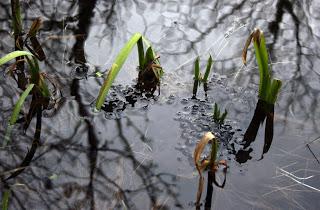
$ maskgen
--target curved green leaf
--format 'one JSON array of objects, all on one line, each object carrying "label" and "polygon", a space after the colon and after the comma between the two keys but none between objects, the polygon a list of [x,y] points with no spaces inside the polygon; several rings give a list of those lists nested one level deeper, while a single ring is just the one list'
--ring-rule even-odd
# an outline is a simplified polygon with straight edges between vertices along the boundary
[{"label": "curved green leaf", "polygon": [[33,56],[33,54],[27,51],[16,51],[12,52],[6,55],[0,59],[0,66],[17,57],[24,56]]},{"label": "curved green leaf", "polygon": [[32,89],[33,89],[34,85],[35,84],[29,84],[26,90],[23,92],[15,106],[9,122],[9,125],[11,125],[15,124],[16,121],[20,112],[22,106],[26,98],[29,94]]},{"label": "curved green leaf", "polygon": [[124,63],[131,51],[135,44],[139,41],[142,36],[140,33],[135,33],[131,38],[121,50],[112,66],[112,67],[108,74],[106,79],[105,79],[104,83],[99,92],[99,93],[96,104],[96,110],[100,110],[105,100],[105,98],[113,82]]}]

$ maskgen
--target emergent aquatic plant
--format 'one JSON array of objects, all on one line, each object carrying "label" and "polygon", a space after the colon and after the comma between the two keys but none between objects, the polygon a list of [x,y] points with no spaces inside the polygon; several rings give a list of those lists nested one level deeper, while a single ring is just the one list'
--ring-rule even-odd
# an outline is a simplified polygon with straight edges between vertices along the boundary
[{"label": "emergent aquatic plant", "polygon": [[[32,101],[29,110],[28,114],[25,121],[24,129],[28,129],[27,128],[32,118],[35,114],[36,107],[44,108],[48,105],[49,101],[50,94],[49,90],[45,81],[45,76],[40,71],[38,61],[34,58],[32,53],[25,51],[15,51],[8,54],[0,59],[0,66],[6,63],[15,58],[21,58],[25,57],[29,64],[30,76],[29,84],[21,95],[19,99],[15,105],[13,112],[9,121],[9,124],[7,128],[5,138],[3,144],[4,147],[10,140],[11,133],[13,126],[17,121],[23,104],[24,104],[25,100],[34,88]],[[14,74],[16,63],[22,61],[18,61],[13,64],[8,72],[15,80],[15,72]],[[30,55],[32,59],[28,58]]]},{"label": "emergent aquatic plant", "polygon": [[200,58],[198,56],[196,60],[195,59],[194,68],[194,80],[193,93],[193,97],[196,97],[197,90],[201,83],[203,82],[204,86],[204,90],[206,93],[207,89],[207,82],[211,69],[213,61],[212,57],[210,54],[207,63],[205,72],[203,78],[200,72],[200,66],[199,62]]},{"label": "emergent aquatic plant", "polygon": [[214,109],[213,116],[214,122],[218,123],[220,125],[224,124],[224,121],[227,115],[227,110],[225,109],[224,113],[221,114],[220,108],[218,106],[216,102],[214,105]]},{"label": "emergent aquatic plant", "polygon": [[[118,73],[135,45],[137,44],[139,60],[139,72],[138,83],[142,89],[149,89],[153,85],[159,85],[160,81],[160,77],[162,76],[163,72],[162,68],[159,62],[159,56],[156,55],[149,42],[139,33],[135,33],[131,38],[121,50],[117,56],[99,92],[96,104],[96,109],[100,110],[105,100],[107,94]],[[144,47],[143,43],[145,43],[147,47],[146,53],[144,53]]]},{"label": "emergent aquatic plant", "polygon": [[[218,187],[223,188],[225,184],[226,180],[226,176],[227,164],[225,160],[221,160],[217,161],[217,155],[219,147],[219,141],[211,132],[207,132],[201,139],[197,144],[195,149],[194,152],[194,162],[197,170],[199,174],[199,181],[196,202],[196,206],[200,206],[200,201],[203,189],[204,181],[203,173],[206,169],[208,172],[208,177]],[[222,184],[220,186],[217,182],[215,178],[215,173],[218,169],[220,164],[224,166],[224,170],[225,178]],[[210,152],[209,157],[202,159],[201,158],[203,152],[207,144],[208,144],[211,143],[211,148]],[[207,183],[211,185],[213,183]]]},{"label": "emergent aquatic plant", "polygon": [[259,88],[259,98],[264,101],[270,104],[274,104],[276,100],[282,84],[281,80],[277,79],[272,79],[271,72],[269,71],[268,58],[268,54],[263,33],[260,29],[255,29],[250,35],[247,40],[244,47],[242,54],[242,59],[244,64],[246,65],[247,51],[252,39],[253,41],[256,58],[258,65],[260,77]]}]

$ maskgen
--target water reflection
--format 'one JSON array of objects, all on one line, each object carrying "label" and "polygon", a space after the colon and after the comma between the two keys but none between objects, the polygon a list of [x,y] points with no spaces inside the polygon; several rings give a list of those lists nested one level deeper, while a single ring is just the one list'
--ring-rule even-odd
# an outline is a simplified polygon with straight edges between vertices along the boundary
[{"label": "water reflection", "polygon": [[[0,189],[9,184],[12,188],[12,206],[16,209],[82,208],[86,209],[118,206],[123,209],[123,203],[137,209],[146,209],[140,206],[150,201],[159,208],[164,208],[165,198],[161,200],[158,196],[146,196],[153,188],[165,189],[164,184],[157,181],[148,184],[152,186],[129,184],[122,180],[130,180],[128,173],[141,163],[141,158],[135,151],[131,151],[133,156],[127,154],[127,145],[138,139],[138,145],[144,146],[145,141],[139,141],[143,129],[136,133],[128,130],[127,125],[130,116],[117,121],[101,119],[90,115],[90,104],[95,98],[103,79],[93,78],[79,81],[80,76],[70,75],[75,64],[92,63],[96,66],[102,66],[112,60],[119,49],[132,33],[138,30],[147,36],[159,51],[168,73],[162,94],[172,94],[181,104],[169,106],[168,110],[174,109],[180,116],[182,132],[176,141],[182,144],[177,151],[189,157],[198,134],[212,127],[210,117],[206,115],[214,102],[228,106],[229,118],[241,124],[249,124],[248,117],[253,110],[260,112],[256,104],[257,74],[252,56],[247,68],[241,68],[239,58],[244,40],[253,27],[259,27],[265,30],[267,41],[274,73],[286,82],[277,105],[278,129],[283,128],[280,137],[300,145],[297,140],[297,132],[289,129],[291,122],[301,121],[298,127],[301,136],[306,139],[319,133],[319,72],[318,68],[319,52],[319,15],[317,1],[295,1],[279,0],[275,5],[273,1],[237,1],[232,2],[212,1],[172,1],[165,3],[158,1],[54,1],[42,0],[40,1],[21,1],[24,14],[24,21],[30,24],[38,16],[44,17],[43,27],[38,38],[47,56],[43,69],[57,80],[65,97],[63,104],[51,118],[42,118],[41,143],[34,154],[33,161],[20,175],[1,184]],[[255,196],[238,199],[238,195],[230,193],[214,201],[218,209],[232,209],[230,200],[235,201],[243,209],[253,208],[252,201],[263,203],[262,207],[304,208],[313,209],[316,199],[310,191],[307,196],[298,192],[302,189],[292,189],[285,191],[287,180],[283,179],[281,193],[289,195],[279,203],[273,204],[279,197],[274,198],[264,197],[263,201],[255,199],[261,195],[260,190],[253,189],[260,183],[249,181],[250,175],[240,185],[237,181],[242,177],[234,175],[228,182],[252,190]],[[192,89],[192,68],[177,68],[198,55],[206,54],[207,50],[215,57],[214,74],[211,80],[215,85],[209,85],[206,102],[189,100],[189,91],[186,97],[182,94]],[[16,128],[10,151],[1,147],[1,172],[7,172],[22,163],[34,138],[34,129],[37,125],[36,116],[25,135]],[[17,91],[9,79],[0,77],[0,121],[5,122],[10,115]],[[13,50],[10,21],[10,4],[8,0],[0,2],[0,14],[1,30],[0,50],[4,53]],[[258,129],[261,117],[253,113],[252,123],[247,130],[243,144],[247,146],[237,151],[237,156],[246,156],[241,160],[247,162],[253,151],[252,146]],[[165,169],[144,163],[145,172],[139,166],[140,174],[150,172],[144,179],[157,179]],[[229,142],[232,137],[232,131],[236,136],[239,131],[226,127],[222,138]],[[264,143],[263,155],[268,151],[272,141],[271,129]],[[141,128],[141,124],[151,123],[143,117],[139,120],[131,120],[136,128]],[[119,127],[129,142],[125,143],[113,135],[118,135]],[[263,165],[275,161],[277,166],[282,160],[269,156],[271,160],[264,160]],[[137,105],[136,97],[124,101],[129,106]],[[123,110],[123,103],[116,101],[110,105]],[[166,186],[175,192],[174,181],[168,181]],[[185,203],[195,201],[186,196],[180,199]],[[305,165],[301,164],[301,168],[310,168],[309,158]],[[4,125],[0,124],[0,136],[3,137]],[[272,115],[266,115],[264,119],[270,123]],[[111,142],[123,142],[115,147]],[[274,140],[273,144],[279,147],[279,141]],[[53,179],[52,174],[57,174],[59,179]],[[292,161],[287,158],[284,166]],[[171,126],[172,131],[180,126]],[[259,123],[252,125],[255,118]],[[313,129],[307,129],[311,122]],[[124,174],[124,179],[116,174]],[[177,157],[168,155],[172,160]],[[284,134],[289,130],[292,134]],[[12,173],[6,173],[7,178]],[[273,167],[266,170],[273,171]]]},{"label": "water reflection", "polygon": [[274,105],[272,104],[268,104],[262,100],[258,100],[253,117],[244,135],[241,145],[243,145],[243,148],[239,150],[235,153],[235,157],[236,161],[240,163],[244,163],[251,159],[250,153],[254,150],[253,149],[248,147],[256,140],[256,139],[259,129],[263,124],[266,120],[265,127],[263,151],[263,152],[261,156],[261,159],[263,159],[263,155],[268,152],[269,149],[272,143],[273,138],[274,114]]}]

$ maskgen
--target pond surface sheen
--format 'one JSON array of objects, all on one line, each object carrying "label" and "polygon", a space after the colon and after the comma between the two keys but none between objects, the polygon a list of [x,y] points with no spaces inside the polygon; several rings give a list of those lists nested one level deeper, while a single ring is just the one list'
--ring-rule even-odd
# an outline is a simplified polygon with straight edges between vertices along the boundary
[{"label": "pond surface sheen", "polygon": [[[0,201],[6,189],[10,188],[9,209],[189,209],[195,209],[198,177],[193,161],[193,151],[197,142],[206,131],[213,131],[222,143],[219,152],[220,159],[226,159],[228,164],[227,179],[224,189],[213,186],[211,209],[300,209],[317,210],[320,205],[320,139],[320,105],[320,72],[319,68],[320,62],[320,5],[318,0],[291,1],[287,0],[269,1],[252,0],[234,1],[197,0],[171,1],[137,0],[99,1],[27,0],[21,2],[23,22],[26,31],[36,17],[42,17],[43,24],[38,37],[48,58],[41,65],[41,69],[55,81],[62,94],[56,97],[57,102],[52,109],[43,111],[40,144],[30,164],[16,177],[0,183]],[[264,31],[268,48],[273,76],[283,81],[283,86],[275,106],[273,141],[269,151],[262,156],[264,144],[264,124],[260,127],[256,140],[250,145],[251,153],[241,164],[230,148],[238,151],[245,132],[254,114],[258,91],[259,74],[252,47],[249,49],[247,67],[242,64],[241,55],[244,44],[249,34],[256,27]],[[92,107],[104,79],[93,77],[95,71],[105,72],[109,68],[120,50],[135,32],[140,32],[150,41],[158,54],[165,73],[161,81],[160,96],[156,90],[153,97],[133,93],[137,75],[138,56],[135,49],[129,57],[115,81],[115,85],[108,96],[104,111],[93,113]],[[0,147],[0,175],[2,180],[21,164],[32,144],[36,121],[35,117],[25,134],[20,123],[16,125],[9,144],[5,147]],[[15,103],[21,91],[14,80],[4,73],[7,66],[1,66],[0,89],[0,139],[4,139],[7,125]],[[12,35],[10,2],[5,0],[0,2],[0,49],[1,57],[15,49]],[[202,70],[210,53],[214,59],[213,70],[209,77],[207,98],[200,87],[196,99],[192,99],[193,73],[193,62],[199,54]],[[220,127],[212,121],[212,107],[215,102],[228,112],[225,126]],[[87,64],[88,72],[77,72],[79,60]],[[201,209],[205,209],[206,187],[204,187]],[[23,108],[23,113],[27,113],[31,97]]]}]

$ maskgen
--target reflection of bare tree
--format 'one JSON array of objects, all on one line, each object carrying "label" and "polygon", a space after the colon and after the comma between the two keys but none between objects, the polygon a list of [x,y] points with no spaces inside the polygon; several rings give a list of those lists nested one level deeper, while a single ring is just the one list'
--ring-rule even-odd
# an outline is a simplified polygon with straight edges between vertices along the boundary
[{"label": "reflection of bare tree", "polygon": [[[309,83],[313,80],[318,79],[320,75],[312,65],[309,67],[303,66],[302,62],[312,63],[314,59],[318,59],[316,54],[310,55],[309,53],[317,49],[313,48],[310,44],[319,39],[316,35],[312,33],[313,29],[308,25],[307,18],[313,15],[306,13],[301,13],[296,9],[305,6],[298,2],[295,4],[287,0],[278,0],[275,18],[275,20],[269,24],[270,31],[274,36],[271,51],[276,43],[279,35],[279,26],[282,21],[283,23],[283,16],[287,13],[290,15],[294,25],[294,36],[296,43],[296,47],[295,51],[296,55],[296,67],[292,79],[293,81],[288,84],[290,92],[295,93],[287,98],[287,102],[283,110],[287,118],[290,114],[290,110],[295,112],[298,111],[297,115],[303,116],[304,120],[310,119],[313,123],[315,130],[319,132],[318,124],[315,119],[319,118],[313,115],[317,113],[318,107],[317,107],[319,95],[319,89],[314,87]],[[302,39],[301,32],[307,33],[311,32],[312,36],[308,36],[307,34],[303,34],[303,37],[307,35],[307,39]],[[302,51],[302,47],[307,48],[309,52],[307,54]],[[309,11],[308,5],[309,4],[305,4]],[[297,100],[301,103],[296,104]],[[300,108],[295,108],[297,106]]]},{"label": "reflection of bare tree", "polygon": [[[174,190],[167,178],[155,165],[142,163],[130,146],[134,135],[143,136],[143,131],[139,130],[140,124],[129,118],[115,121],[107,121],[91,116],[88,105],[95,98],[101,79],[76,80],[70,75],[73,65],[67,66],[69,55],[74,54],[74,58],[80,58],[71,62],[85,62],[86,55],[98,56],[96,52],[85,47],[85,41],[99,40],[100,48],[109,48],[104,51],[106,57],[112,57],[112,47],[117,48],[115,41],[124,39],[137,30],[150,37],[157,49],[161,49],[161,56],[168,66],[167,72],[208,47],[213,47],[208,51],[216,56],[215,71],[229,75],[239,68],[241,48],[250,30],[256,25],[265,31],[273,63],[287,61],[292,63],[278,65],[274,64],[273,69],[276,75],[284,79],[285,85],[275,112],[288,118],[292,115],[298,119],[312,122],[316,132],[319,116],[319,72],[318,68],[319,56],[319,13],[315,10],[316,1],[302,1],[280,0],[275,4],[271,1],[190,1],[171,1],[167,5],[160,1],[93,1],[84,8],[92,14],[81,16],[81,5],[84,1],[64,1],[42,0],[40,1],[22,1],[25,25],[30,25],[32,20],[40,15],[45,20],[39,38],[48,58],[42,68],[49,74],[54,75],[61,84],[65,96],[72,96],[52,118],[43,118],[42,140],[43,144],[39,147],[34,160],[17,179],[23,186],[12,186],[12,204],[15,209],[26,209],[25,205],[32,206],[40,205],[44,209],[57,208],[74,209],[80,207],[91,209],[107,206],[122,206],[121,202],[128,206],[139,208],[135,199],[139,196],[147,198],[151,205],[156,205],[158,201],[159,189],[165,189],[170,196],[175,198]],[[207,94],[220,104],[227,104],[231,117],[243,122],[256,103],[255,92],[258,71],[250,69],[255,58],[251,55],[248,66],[238,77],[241,91],[230,87],[230,91],[225,91],[225,86],[230,86],[229,79],[215,74]],[[23,160],[34,134],[27,132],[25,136],[17,131],[11,149],[1,148],[0,159],[2,172],[10,170]],[[12,39],[10,32],[11,24],[7,17],[11,16],[9,0],[0,2],[0,49],[3,54],[13,50]],[[12,111],[11,107],[15,100],[11,97],[17,92],[13,88],[11,81],[0,76],[0,121],[4,122]],[[168,78],[168,83],[192,81],[188,72],[193,68],[184,68],[174,72],[176,80]],[[130,176],[123,171],[131,173],[138,185],[124,183],[115,171],[116,167],[126,181]],[[126,130],[131,126],[125,126],[124,120],[131,121],[136,128],[136,132]],[[89,26],[95,27],[95,35],[89,34]],[[0,137],[4,135],[4,125],[0,125]],[[268,22],[277,29],[267,30]],[[246,30],[235,30],[245,23]],[[58,179],[48,178],[53,174],[58,173]],[[86,29],[80,30],[78,25],[87,25]],[[214,39],[219,36],[218,44],[213,45]],[[36,122],[32,121],[30,129],[34,129]],[[61,127],[57,127],[61,121],[66,121]],[[134,138],[143,146],[144,141]],[[100,135],[105,129],[108,134]],[[116,145],[112,144],[112,140],[118,141]],[[122,161],[126,166],[121,169]],[[239,25],[232,27],[233,22]],[[116,135],[106,137],[112,133]],[[12,185],[13,181],[7,183]]]},{"label": "reflection of bare tree", "polygon": [[[79,123],[74,127],[74,131],[68,138],[62,138],[58,135],[47,133],[46,137],[51,136],[60,139],[52,144],[45,144],[46,149],[36,156],[33,160],[31,167],[27,167],[24,174],[20,174],[19,180],[28,191],[26,194],[23,189],[16,189],[11,181],[7,183],[11,185],[12,193],[11,205],[15,206],[15,209],[24,209],[24,207],[32,206],[35,201],[37,208],[48,209],[54,208],[61,209],[77,209],[81,208],[88,209],[104,208],[103,206],[114,209],[116,207],[124,208],[124,206],[134,209],[140,209],[132,200],[133,195],[145,194],[149,197],[151,209],[159,204],[158,195],[165,191],[166,195],[175,199],[176,195],[172,188],[175,187],[166,179],[175,177],[175,176],[161,172],[155,174],[156,166],[151,163],[145,164],[137,160],[133,151],[131,150],[129,142],[122,130],[122,126],[120,121],[116,122],[119,130],[119,137],[125,148],[113,149],[108,146],[108,141],[102,140],[105,142],[101,148],[97,147],[100,141],[94,127],[90,120],[90,113],[83,101],[80,86],[81,81],[74,79],[71,86],[71,93],[78,105],[79,114],[83,119],[84,124]],[[93,10],[95,6],[95,1],[88,4],[84,1],[79,1],[79,26],[74,30],[76,41],[72,50],[72,54],[76,63],[86,63],[84,51],[84,43],[88,34]],[[126,159],[125,163],[131,163],[133,172],[132,176],[136,179],[140,179],[141,184],[136,187],[131,185],[126,186],[121,181],[117,181],[117,176],[125,176],[118,174],[113,170],[109,171],[108,166],[104,165],[99,167],[97,161],[100,158],[112,165],[117,165],[119,159]],[[65,177],[57,183],[46,175],[41,175],[42,173],[47,174],[52,171],[52,166],[46,162],[53,162],[64,165],[59,173]],[[82,176],[78,174],[78,170],[72,167],[72,163],[64,162],[65,159],[74,159],[80,157],[78,160],[82,165],[83,169],[89,174]],[[83,145],[71,141],[76,138],[81,124],[84,125],[83,135],[88,141]],[[43,30],[47,29],[51,30],[56,26],[63,29],[65,22],[51,20],[44,23],[45,27]],[[59,59],[59,51],[51,50],[49,54],[51,59]],[[20,153],[12,155],[11,161],[18,162],[24,156]],[[1,164],[2,168],[5,172],[10,169],[10,164]],[[100,199],[96,199],[97,196],[107,198],[104,204],[101,204]],[[139,134],[143,133],[134,124],[131,120],[131,127],[132,125]],[[39,128],[38,123],[38,119],[36,128]],[[52,70],[55,65],[51,65]],[[148,203],[145,199],[144,204]],[[47,48],[47,42],[44,46]],[[85,154],[87,158],[82,157]],[[29,202],[25,202],[28,198]]]}]

